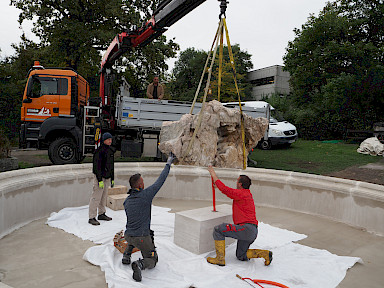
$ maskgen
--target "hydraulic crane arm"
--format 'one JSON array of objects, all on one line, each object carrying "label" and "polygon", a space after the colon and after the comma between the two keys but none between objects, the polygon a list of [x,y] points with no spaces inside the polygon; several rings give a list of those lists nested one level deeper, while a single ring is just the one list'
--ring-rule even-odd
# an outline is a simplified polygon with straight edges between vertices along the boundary
[{"label": "hydraulic crane arm", "polygon": [[101,66],[101,73],[107,68],[110,68],[119,57],[130,48],[137,47],[143,47],[162,34],[166,31],[166,29],[207,0],[165,0],[160,3],[158,8],[154,12],[152,18],[145,23],[142,27],[133,31],[124,32],[116,36],[108,48],[102,59]]},{"label": "hydraulic crane arm", "polygon": [[187,14],[193,10],[201,4],[207,0],[166,0],[159,4],[159,8],[155,11],[154,15],[156,23],[160,28],[170,27],[172,25]]},{"label": "hydraulic crane arm", "polygon": [[102,59],[100,70],[101,73],[100,78],[100,95],[103,105],[109,105],[111,100],[109,96],[109,92],[105,87],[106,69],[112,67],[116,60],[124,54],[128,50],[135,47],[143,47],[162,34],[166,31],[166,29],[207,0],[165,0],[160,3],[158,7],[154,12],[153,16],[140,28],[118,34],[112,41]]}]

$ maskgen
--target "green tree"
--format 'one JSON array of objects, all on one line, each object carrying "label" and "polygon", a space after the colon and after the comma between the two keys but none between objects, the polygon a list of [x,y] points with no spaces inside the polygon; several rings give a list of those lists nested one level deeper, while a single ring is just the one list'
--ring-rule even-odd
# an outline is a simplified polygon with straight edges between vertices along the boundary
[{"label": "green tree", "polygon": [[[201,77],[208,53],[202,50],[198,51],[193,48],[189,48],[181,52],[173,70],[173,77],[169,84],[171,91],[172,99],[178,100],[189,101],[193,101]],[[232,48],[235,63],[237,80],[239,86],[240,94],[243,100],[248,99],[251,93],[251,85],[247,81],[247,73],[253,66],[251,60],[251,55],[241,50],[239,44],[234,44]],[[221,102],[235,101],[238,99],[234,81],[232,69],[229,58],[228,47],[224,45],[223,54],[222,85],[221,88]],[[210,86],[212,90],[212,98],[217,99],[218,74],[219,60],[217,54],[213,68]],[[207,72],[205,74],[199,96],[200,102],[204,92],[203,91],[206,85],[207,77]]]},{"label": "green tree", "polygon": [[[383,119],[382,107],[384,107],[384,88],[382,72],[384,68],[383,62],[384,58],[384,4],[382,0],[338,0],[332,3],[328,3],[318,17],[311,15],[301,29],[295,29],[296,38],[289,42],[284,60],[286,69],[291,75],[292,98],[296,106],[295,110],[296,124],[302,130],[301,135],[308,138],[341,138],[347,129],[371,129],[374,122]],[[312,120],[307,120],[304,124],[299,122],[300,116],[310,113]]]},{"label": "green tree", "polygon": [[18,136],[20,124],[20,110],[22,97],[26,83],[26,75],[28,71],[32,66],[31,59],[44,59],[44,49],[39,49],[39,45],[29,40],[22,34],[21,41],[18,45],[13,44],[12,46],[15,50],[15,54],[0,60],[0,130],[2,129],[9,139],[14,139]]},{"label": "green tree", "polygon": [[[239,90],[240,96],[242,100],[251,100],[251,93],[252,85],[247,80],[247,72],[254,67],[251,61],[251,55],[245,51],[241,51],[239,44],[234,44],[236,45],[231,46],[235,64],[236,74],[236,78]],[[237,101],[238,97],[234,81],[233,71],[229,56],[228,47],[224,45],[223,54],[222,79],[220,94],[220,102],[228,102]],[[217,100],[218,93],[218,86],[219,64],[219,59],[217,58],[215,62],[213,76],[211,81],[212,93]]]},{"label": "green tree", "polygon": [[[27,0],[11,0],[11,4],[20,9],[19,21],[20,25],[25,20],[31,20],[35,23],[33,30],[40,40],[39,44],[34,43],[22,35],[20,44],[14,44],[15,54],[0,60],[0,125],[11,140],[17,137],[20,125],[20,109],[22,96],[26,82],[25,76],[35,60],[39,60],[44,67],[71,67],[76,70],[90,82],[92,95],[98,95],[99,78],[98,74],[102,54],[117,34],[129,30],[134,24],[138,27],[151,16],[159,1],[97,0],[77,0],[59,1],[43,0],[39,1]],[[143,96],[146,85],[154,74],[163,74],[168,68],[164,60],[170,57],[174,57],[179,46],[172,40],[167,40],[165,36],[161,36],[143,49],[133,49],[127,53],[116,63],[116,67],[121,67],[116,71],[117,77],[124,76],[132,84],[134,96]]]},{"label": "green tree", "polygon": [[[206,60],[208,54],[202,50],[197,50],[193,48],[188,48],[181,52],[178,59],[175,63],[174,67],[172,71],[172,79],[168,85],[169,86],[171,98],[175,100],[186,101],[193,101],[203,70]],[[202,87],[205,87],[205,84],[202,84]],[[203,94],[200,92],[200,96]]]},{"label": "green tree", "polygon": [[127,80],[131,86],[131,94],[135,97],[146,97],[146,93],[147,85],[152,82],[154,76],[164,76],[169,66],[166,64],[165,59],[175,57],[177,49],[179,51],[179,45],[170,39],[165,46],[166,37],[162,35],[158,39],[158,40],[143,48],[134,50],[121,60],[121,65],[125,69],[121,73]]},{"label": "green tree", "polygon": [[[20,25],[24,20],[31,20],[35,22],[33,32],[39,37],[42,47],[46,47],[46,54],[49,60],[46,66],[67,67],[72,67],[87,79],[97,74],[101,60],[102,51],[106,50],[114,37],[118,34],[132,29],[134,26],[139,27],[150,18],[159,1],[144,0],[140,1],[122,0],[75,0],[59,1],[43,0],[39,1],[29,0],[11,0],[11,4],[22,10],[19,16]],[[169,41],[163,36],[154,41],[145,48],[132,51],[125,54],[118,64],[123,65],[122,71],[133,70],[140,81],[145,82],[151,73],[164,73],[168,69],[164,61],[169,57],[173,57],[179,46],[171,40]]]}]

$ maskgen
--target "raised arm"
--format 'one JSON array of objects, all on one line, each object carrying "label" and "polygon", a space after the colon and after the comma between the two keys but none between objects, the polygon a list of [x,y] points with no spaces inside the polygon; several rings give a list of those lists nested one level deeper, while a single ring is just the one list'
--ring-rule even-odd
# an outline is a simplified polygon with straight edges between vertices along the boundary
[{"label": "raised arm", "polygon": [[218,180],[219,180],[219,179],[216,174],[212,166],[210,164],[208,167],[208,170],[211,175],[212,179],[213,179],[214,183]]},{"label": "raised arm", "polygon": [[158,192],[164,183],[169,173],[171,165],[175,158],[175,156],[171,151],[167,161],[167,162],[163,170],[158,178],[155,182],[155,183],[150,186],[146,189],[148,192],[150,197],[153,198]]}]

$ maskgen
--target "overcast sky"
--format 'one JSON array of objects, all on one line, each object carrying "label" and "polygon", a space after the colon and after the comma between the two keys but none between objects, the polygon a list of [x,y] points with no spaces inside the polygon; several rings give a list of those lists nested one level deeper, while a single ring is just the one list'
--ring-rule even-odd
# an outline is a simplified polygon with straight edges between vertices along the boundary
[{"label": "overcast sky", "polygon": [[[231,44],[240,44],[241,49],[252,55],[252,61],[255,69],[276,65],[283,65],[283,58],[288,42],[294,39],[293,28],[300,28],[311,14],[317,16],[328,1],[323,0],[229,0],[226,16]],[[191,47],[207,51],[210,49],[218,26],[219,4],[218,0],[207,0],[207,1],[173,25],[165,34],[168,38],[174,38],[182,50]],[[23,28],[29,38],[36,41],[37,39],[30,31],[32,23],[28,22],[19,27],[18,18],[19,10],[9,5],[10,0],[0,0],[0,7],[1,14],[0,21],[1,28],[0,39],[1,57],[8,56],[14,53],[10,43],[19,43]],[[168,62],[172,67],[174,59]]]}]

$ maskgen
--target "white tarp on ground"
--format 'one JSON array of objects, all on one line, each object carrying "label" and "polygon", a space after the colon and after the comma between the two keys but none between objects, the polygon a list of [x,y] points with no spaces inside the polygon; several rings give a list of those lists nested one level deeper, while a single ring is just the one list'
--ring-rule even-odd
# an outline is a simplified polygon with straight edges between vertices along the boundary
[{"label": "white tarp on ground", "polygon": [[358,153],[367,154],[371,155],[372,156],[384,156],[384,144],[383,144],[375,137],[370,137],[372,138],[368,138],[362,142],[357,150]]},{"label": "white tarp on ground", "polygon": [[[198,288],[209,287],[251,287],[247,283],[236,278],[236,274],[253,279],[263,279],[281,283],[291,288],[327,288],[336,287],[346,275],[346,271],[357,262],[361,262],[360,258],[334,255],[325,250],[320,250],[297,244],[292,242],[306,238],[306,235],[278,228],[259,222],[259,236],[250,248],[273,250],[273,263],[269,266],[264,266],[262,259],[253,259],[247,262],[238,261],[235,256],[236,243],[226,247],[226,266],[221,267],[207,263],[204,257],[214,255],[214,252],[197,255],[179,247],[173,243],[174,213],[168,213],[169,209],[154,206],[152,210],[152,223],[151,227],[155,232],[155,242],[159,257],[159,261],[154,269],[143,270],[143,282],[135,282],[132,278],[132,270],[130,266],[121,264],[122,255],[113,245],[113,238],[116,233],[124,229],[126,218],[124,211],[114,211],[107,208],[107,215],[113,217],[112,222],[101,221],[101,226],[93,226],[88,224],[88,206],[63,209],[57,213],[52,213],[46,222],[49,226],[62,229],[85,240],[90,240],[100,245],[93,246],[86,251],[83,258],[93,264],[100,266],[105,275],[109,288],[142,287],[171,288],[194,287]],[[132,261],[136,260],[141,256],[140,252],[132,254]]]}]

